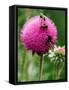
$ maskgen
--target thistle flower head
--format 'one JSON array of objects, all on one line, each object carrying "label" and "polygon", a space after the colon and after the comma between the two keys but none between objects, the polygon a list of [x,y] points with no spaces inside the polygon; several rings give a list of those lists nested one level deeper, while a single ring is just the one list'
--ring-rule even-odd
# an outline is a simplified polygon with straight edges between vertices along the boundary
[{"label": "thistle flower head", "polygon": [[56,47],[58,48],[54,48],[55,53],[65,55],[65,47]]},{"label": "thistle flower head", "polygon": [[22,43],[24,46],[26,48],[30,50],[32,50],[32,52],[37,52],[39,54],[43,54],[47,52],[48,52],[49,48],[50,48],[56,43],[57,35],[57,30],[55,25],[52,20],[47,17],[37,16],[33,16],[35,17],[30,18],[24,25],[22,29],[20,34],[20,38],[22,42]]}]

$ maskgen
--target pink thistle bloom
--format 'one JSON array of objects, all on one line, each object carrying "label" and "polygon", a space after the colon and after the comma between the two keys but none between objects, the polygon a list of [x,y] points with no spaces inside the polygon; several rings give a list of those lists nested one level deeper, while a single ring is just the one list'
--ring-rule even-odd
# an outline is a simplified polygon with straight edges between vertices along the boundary
[{"label": "pink thistle bloom", "polygon": [[53,22],[52,20],[47,17],[37,16],[35,16],[33,17],[26,22],[23,27],[20,34],[20,38],[22,42],[22,43],[26,49],[31,50],[32,50],[33,53],[36,52],[39,54],[43,54],[47,52],[48,52],[49,48],[50,48],[56,43],[57,35],[57,31],[56,27]]},{"label": "pink thistle bloom", "polygon": [[56,53],[60,54],[65,55],[65,48],[63,47],[58,47],[54,49],[55,53]]}]

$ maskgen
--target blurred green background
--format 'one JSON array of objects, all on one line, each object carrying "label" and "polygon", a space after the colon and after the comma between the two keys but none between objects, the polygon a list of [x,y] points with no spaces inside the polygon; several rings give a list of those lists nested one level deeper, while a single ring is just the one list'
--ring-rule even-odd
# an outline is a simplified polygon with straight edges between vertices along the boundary
[{"label": "blurred green background", "polygon": [[[29,81],[38,81],[39,79],[39,67],[40,63],[39,58],[40,58],[36,53],[33,57],[31,51],[26,51],[22,44],[20,40],[20,33],[21,29],[26,21],[31,17],[36,15],[40,15],[40,13],[42,13],[52,19],[56,26],[58,31],[57,45],[60,46],[64,46],[65,44],[65,11],[59,10],[54,10],[38,9],[22,8],[18,8],[18,26],[17,24],[18,28],[18,82]],[[42,76],[42,80],[56,80],[56,70],[55,66],[53,62],[50,62],[49,58],[48,58],[46,54],[44,57],[43,71]],[[60,76],[60,79],[65,79],[65,73],[64,75],[65,71],[65,67],[63,67],[62,72]]]}]

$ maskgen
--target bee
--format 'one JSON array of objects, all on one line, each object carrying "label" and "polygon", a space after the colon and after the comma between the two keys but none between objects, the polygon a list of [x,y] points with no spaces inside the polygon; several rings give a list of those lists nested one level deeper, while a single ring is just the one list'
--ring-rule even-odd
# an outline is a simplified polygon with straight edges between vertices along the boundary
[{"label": "bee", "polygon": [[47,18],[43,15],[40,15],[41,20],[41,24],[40,28],[43,29],[43,30],[49,28],[47,27],[49,26],[44,23],[46,19]]},{"label": "bee", "polygon": [[48,35],[48,37],[46,43],[49,43],[52,50],[54,47],[54,45],[52,43],[52,37]]},{"label": "bee", "polygon": [[52,37],[48,35],[47,43],[50,43],[52,39]]},{"label": "bee", "polygon": [[42,28],[43,30],[48,28],[48,26],[44,24],[40,26],[41,30]]}]

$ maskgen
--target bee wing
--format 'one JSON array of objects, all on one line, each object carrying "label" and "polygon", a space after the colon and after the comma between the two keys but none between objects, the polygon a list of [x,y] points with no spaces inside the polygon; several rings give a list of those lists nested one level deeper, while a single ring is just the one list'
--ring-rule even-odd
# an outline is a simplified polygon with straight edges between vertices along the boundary
[{"label": "bee wing", "polygon": [[41,15],[44,19],[45,18],[47,17],[42,13],[40,13],[40,17]]},{"label": "bee wing", "polygon": [[52,50],[54,50],[54,46],[50,41],[50,46]]}]

